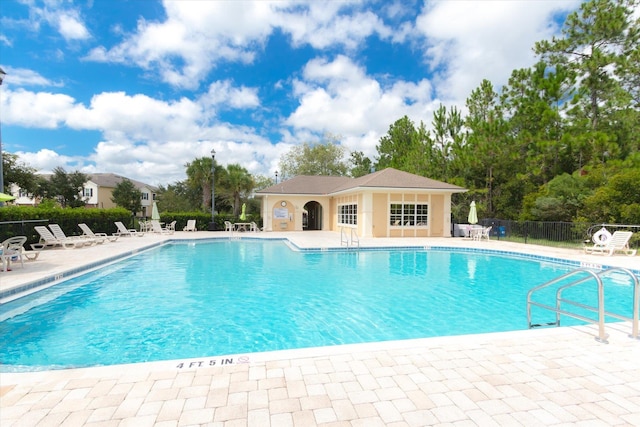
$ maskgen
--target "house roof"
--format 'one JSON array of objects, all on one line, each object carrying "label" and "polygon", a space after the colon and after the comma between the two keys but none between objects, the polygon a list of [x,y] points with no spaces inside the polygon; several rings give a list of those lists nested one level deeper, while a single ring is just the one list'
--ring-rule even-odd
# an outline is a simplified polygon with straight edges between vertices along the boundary
[{"label": "house roof", "polygon": [[403,189],[436,190],[455,193],[468,191],[461,187],[391,168],[386,169],[357,178],[353,178],[341,176],[298,176],[261,190],[257,191],[255,195],[278,194],[300,194],[327,195],[362,188]]},{"label": "house roof", "polygon": [[[111,173],[96,173],[90,174],[90,173],[85,175],[89,178],[87,179],[100,187],[114,188],[121,182],[125,179],[127,179],[132,182],[137,189],[147,188],[156,192],[157,188],[139,181]],[[53,174],[38,174],[47,180],[50,180]]]},{"label": "house roof", "polygon": [[156,187],[149,185],[139,181],[121,176],[116,174],[110,173],[95,173],[93,174],[87,174],[90,181],[101,187],[114,188],[121,182],[125,179],[127,179],[132,182],[137,189],[146,188],[156,191]]}]

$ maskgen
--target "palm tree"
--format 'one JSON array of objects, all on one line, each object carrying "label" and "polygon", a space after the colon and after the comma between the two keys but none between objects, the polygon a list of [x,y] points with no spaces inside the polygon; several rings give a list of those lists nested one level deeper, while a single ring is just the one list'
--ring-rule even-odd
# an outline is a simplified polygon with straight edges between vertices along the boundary
[{"label": "palm tree", "polygon": [[229,164],[226,169],[227,173],[223,176],[224,182],[220,182],[227,194],[233,207],[233,215],[238,216],[240,212],[242,197],[248,197],[249,193],[253,190],[255,185],[253,178],[246,169],[237,164]]},{"label": "palm tree", "polygon": [[201,209],[206,212],[211,205],[211,189],[212,181],[211,177],[212,167],[212,159],[208,157],[201,157],[203,158],[198,158],[191,162],[186,164],[187,183],[190,188],[202,193],[202,204]]}]

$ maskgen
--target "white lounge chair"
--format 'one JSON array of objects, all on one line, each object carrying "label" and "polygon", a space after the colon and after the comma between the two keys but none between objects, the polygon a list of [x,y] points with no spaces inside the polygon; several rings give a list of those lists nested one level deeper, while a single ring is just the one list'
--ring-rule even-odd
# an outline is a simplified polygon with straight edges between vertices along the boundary
[{"label": "white lounge chair", "polygon": [[78,239],[65,239],[61,240],[57,238],[52,233],[47,227],[43,226],[35,226],[34,229],[40,235],[39,246],[43,248],[50,246],[51,247],[61,246],[66,249],[82,247],[86,244]]},{"label": "white lounge chair", "polygon": [[57,239],[62,241],[67,240],[77,240],[82,242],[82,244],[88,246],[97,244],[96,240],[88,237],[80,236],[67,236],[62,229],[58,224],[49,224],[49,227],[53,234]]},{"label": "white lounge chair", "polygon": [[10,268],[12,261],[20,261],[22,268],[24,268],[24,263],[23,256],[24,248],[23,246],[27,239],[27,236],[16,236],[7,239],[2,242],[0,250],[0,258],[2,265],[2,271],[7,272]]},{"label": "white lounge chair", "polygon": [[196,220],[195,219],[191,219],[187,221],[187,225],[183,228],[183,231],[197,231],[196,222]]},{"label": "white lounge chair", "polygon": [[138,232],[137,230],[133,229],[127,229],[125,225],[121,222],[116,220],[115,224],[117,228],[118,231],[113,235],[118,236],[127,236],[125,237],[137,236],[139,237],[144,235],[144,232]]},{"label": "white lounge chair", "polygon": [[113,242],[117,240],[119,236],[110,236],[105,233],[94,233],[89,226],[83,223],[78,224],[79,228],[83,231],[83,236],[95,239],[98,244],[101,244],[107,241]]},{"label": "white lounge chair", "polygon": [[606,240],[603,244],[595,244],[591,247],[585,246],[584,250],[588,254],[597,254],[610,256],[617,252],[623,253],[629,256],[634,256],[637,251],[629,247],[629,241],[633,233],[628,231],[615,231],[610,238]]},{"label": "white lounge chair", "polygon": [[151,223],[151,230],[153,233],[162,234],[173,234],[173,230],[169,228],[163,228],[160,223],[160,222],[156,220],[152,220]]}]

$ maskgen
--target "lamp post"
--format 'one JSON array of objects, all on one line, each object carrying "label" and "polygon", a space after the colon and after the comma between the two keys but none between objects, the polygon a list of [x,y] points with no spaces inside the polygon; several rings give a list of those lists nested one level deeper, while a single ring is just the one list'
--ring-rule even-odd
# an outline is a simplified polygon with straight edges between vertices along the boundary
[{"label": "lamp post", "polygon": [[[3,166],[2,144],[1,127],[1,120],[0,123],[0,192],[4,192]],[[5,76],[6,76],[6,72],[0,67],[0,86],[1,86]],[[0,202],[0,206],[4,203]]]},{"label": "lamp post", "polygon": [[278,182],[278,172],[276,169],[275,174],[275,184],[279,183]]},{"label": "lamp post", "polygon": [[211,176],[212,174],[211,181],[212,179],[211,187],[212,185],[211,192],[211,222],[209,228],[210,231],[216,231],[215,216],[215,188],[214,190],[215,184],[215,150],[213,149],[211,150],[212,160],[212,167]]}]

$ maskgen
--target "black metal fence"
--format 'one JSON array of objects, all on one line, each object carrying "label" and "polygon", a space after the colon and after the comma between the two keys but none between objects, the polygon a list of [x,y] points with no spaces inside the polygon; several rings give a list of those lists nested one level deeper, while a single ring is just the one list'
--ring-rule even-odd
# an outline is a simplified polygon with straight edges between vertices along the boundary
[{"label": "black metal fence", "polygon": [[566,222],[538,221],[519,221],[495,219],[483,219],[478,222],[485,227],[491,226],[490,236],[495,239],[521,243],[560,247],[577,248],[586,245],[593,245],[592,236],[603,227],[612,233],[618,230],[635,232],[630,241],[630,248],[640,248],[640,225],[635,225],[592,223]]}]

